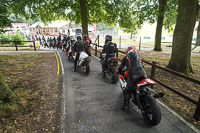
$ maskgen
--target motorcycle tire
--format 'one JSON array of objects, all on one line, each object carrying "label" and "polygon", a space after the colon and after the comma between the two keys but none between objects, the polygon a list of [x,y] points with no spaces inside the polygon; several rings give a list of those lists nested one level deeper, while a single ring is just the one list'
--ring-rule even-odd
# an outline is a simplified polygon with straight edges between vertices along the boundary
[{"label": "motorcycle tire", "polygon": [[84,62],[86,63],[84,64],[86,69],[86,73],[87,75],[90,71],[90,67],[88,62]]},{"label": "motorcycle tire", "polygon": [[143,109],[142,114],[143,117],[146,122],[151,126],[156,126],[160,123],[161,119],[161,111],[159,106],[158,105],[156,101],[152,96],[148,95],[142,95],[140,98],[140,102],[142,106]]},{"label": "motorcycle tire", "polygon": [[118,81],[118,77],[117,72],[115,68],[116,67],[112,67],[110,68],[111,72],[111,83],[116,84]]},{"label": "motorcycle tire", "polygon": [[69,55],[68,53],[68,60],[70,61],[71,56],[71,52]]}]

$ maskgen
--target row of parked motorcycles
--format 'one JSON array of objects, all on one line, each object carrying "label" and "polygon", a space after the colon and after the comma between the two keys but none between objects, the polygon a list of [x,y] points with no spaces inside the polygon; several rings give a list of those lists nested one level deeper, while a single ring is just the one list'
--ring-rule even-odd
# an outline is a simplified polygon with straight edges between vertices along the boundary
[{"label": "row of parked motorcycles", "polygon": [[[130,103],[135,104],[137,107],[141,112],[142,116],[146,123],[147,123],[151,126],[155,126],[159,124],[161,120],[161,111],[156,101],[157,98],[160,98],[164,96],[163,92],[156,93],[155,89],[154,91],[152,86],[156,84],[156,82],[149,78],[146,79],[143,79],[135,84],[135,88],[131,93]],[[121,73],[117,74],[118,68],[118,59],[117,57],[113,57],[107,60],[108,63],[106,69],[107,69],[106,73],[106,77],[108,77],[111,83],[115,84],[119,81],[120,86],[122,91],[123,92],[127,85],[128,73],[126,68],[123,69]],[[90,72],[90,68],[89,63],[91,62],[91,58],[84,52],[80,52],[80,57],[76,65],[80,68],[87,74]],[[68,60],[70,61],[74,61],[75,59],[75,53],[73,52],[73,48],[75,41],[76,40],[70,40],[69,45],[66,55],[68,56]],[[106,55],[105,53],[102,54],[102,59],[98,61],[102,64],[102,61],[105,59]]]}]

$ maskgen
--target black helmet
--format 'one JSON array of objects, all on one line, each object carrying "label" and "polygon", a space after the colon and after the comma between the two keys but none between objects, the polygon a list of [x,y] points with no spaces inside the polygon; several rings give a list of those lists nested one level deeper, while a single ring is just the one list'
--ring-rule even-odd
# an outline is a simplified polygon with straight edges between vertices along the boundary
[{"label": "black helmet", "polygon": [[106,42],[111,41],[112,41],[112,36],[106,35]]},{"label": "black helmet", "polygon": [[81,36],[77,36],[77,40],[80,39],[81,41]]}]

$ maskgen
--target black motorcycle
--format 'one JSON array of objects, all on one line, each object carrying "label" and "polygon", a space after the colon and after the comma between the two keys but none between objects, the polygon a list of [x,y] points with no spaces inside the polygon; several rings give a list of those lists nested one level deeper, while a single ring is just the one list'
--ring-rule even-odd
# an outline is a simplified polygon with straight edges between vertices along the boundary
[{"label": "black motorcycle", "polygon": [[[118,61],[117,57],[112,57],[108,59],[107,58],[107,63],[105,75],[107,75],[102,78],[104,78],[108,77],[110,79],[111,83],[115,83],[114,84],[118,82],[118,76],[117,72],[118,68],[117,69],[118,65]],[[102,55],[102,60],[100,60],[101,65],[102,63],[105,59],[106,54],[104,52]]]}]

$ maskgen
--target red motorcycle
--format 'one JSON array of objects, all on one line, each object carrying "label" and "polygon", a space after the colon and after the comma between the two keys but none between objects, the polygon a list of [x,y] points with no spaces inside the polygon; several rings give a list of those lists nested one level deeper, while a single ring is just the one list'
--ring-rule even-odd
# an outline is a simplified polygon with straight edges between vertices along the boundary
[{"label": "red motorcycle", "polygon": [[[141,111],[141,113],[144,119],[149,125],[154,126],[158,125],[160,123],[161,119],[161,112],[160,108],[157,103],[155,99],[155,98],[159,98],[164,96],[164,93],[162,92],[156,93],[152,88],[153,85],[157,83],[156,82],[148,78],[147,79],[143,79],[139,82],[135,84],[134,88],[132,89],[130,102],[134,103]],[[128,74],[127,70],[123,70],[119,75],[119,80],[122,91],[126,88],[127,84]],[[154,95],[150,95],[153,91]]]}]

